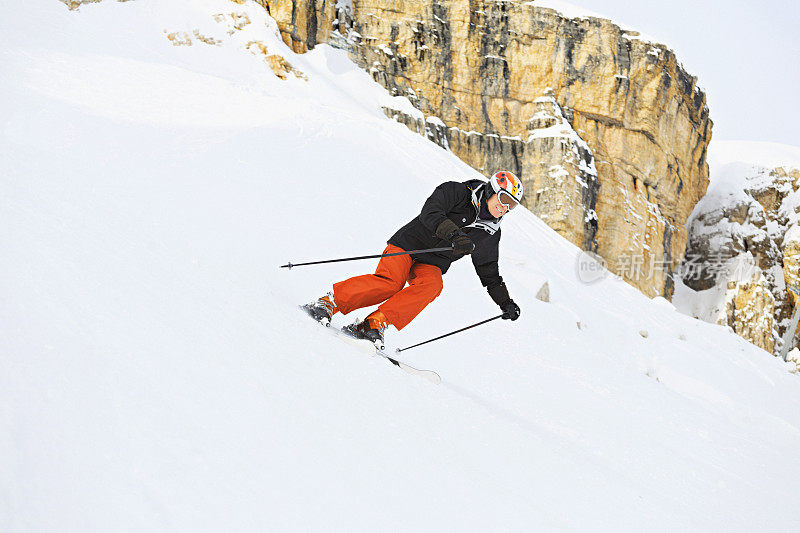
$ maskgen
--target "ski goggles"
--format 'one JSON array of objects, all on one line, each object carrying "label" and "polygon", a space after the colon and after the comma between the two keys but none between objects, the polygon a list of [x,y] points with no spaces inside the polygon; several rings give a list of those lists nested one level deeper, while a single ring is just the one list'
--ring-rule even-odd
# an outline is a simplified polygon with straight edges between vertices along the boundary
[{"label": "ski goggles", "polygon": [[509,193],[505,190],[501,189],[497,194],[499,202],[509,210],[514,209],[518,205],[518,201]]}]

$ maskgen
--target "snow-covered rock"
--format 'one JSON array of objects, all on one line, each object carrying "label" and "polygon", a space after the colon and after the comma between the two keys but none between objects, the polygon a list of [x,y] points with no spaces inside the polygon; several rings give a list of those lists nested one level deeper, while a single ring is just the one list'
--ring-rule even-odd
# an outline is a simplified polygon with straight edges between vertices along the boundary
[{"label": "snow-covered rock", "polygon": [[779,350],[795,301],[785,287],[799,285],[800,257],[800,150],[780,144],[713,142],[709,161],[711,166],[711,185],[706,196],[697,204],[687,224],[689,237],[686,255],[680,270],[683,286],[692,290],[676,297],[686,313],[731,326],[737,333],[770,352]]}]

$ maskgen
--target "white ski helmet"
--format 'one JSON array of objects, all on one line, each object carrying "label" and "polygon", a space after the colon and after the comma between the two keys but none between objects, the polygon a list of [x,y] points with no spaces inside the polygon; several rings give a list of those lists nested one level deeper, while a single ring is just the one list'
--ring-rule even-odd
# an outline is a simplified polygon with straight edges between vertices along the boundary
[{"label": "white ski helmet", "polygon": [[[522,202],[523,192],[523,186],[520,180],[512,172],[506,171],[498,171],[490,179],[488,184],[493,194],[506,193],[511,197],[511,208]],[[509,202],[503,202],[505,205]]]}]

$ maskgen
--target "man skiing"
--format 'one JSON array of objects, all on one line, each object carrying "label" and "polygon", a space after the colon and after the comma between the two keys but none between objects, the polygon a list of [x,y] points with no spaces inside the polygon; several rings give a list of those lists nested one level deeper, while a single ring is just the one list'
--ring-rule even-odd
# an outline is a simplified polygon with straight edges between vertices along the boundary
[{"label": "man skiing", "polygon": [[494,174],[488,182],[476,179],[464,182],[446,182],[439,185],[425,202],[419,215],[397,231],[388,241],[384,254],[415,250],[452,246],[452,251],[434,252],[382,257],[374,274],[357,276],[334,284],[332,292],[303,307],[314,318],[327,325],[338,311],[347,314],[356,309],[382,304],[363,321],[343,328],[350,335],[383,345],[384,332],[390,324],[401,330],[441,293],[443,287],[442,276],[453,262],[470,253],[477,274],[494,302],[502,309],[504,319],[517,320],[521,310],[510,297],[498,268],[498,247],[501,233],[500,226],[503,216],[522,201],[523,189],[520,180],[511,172],[501,171]]}]

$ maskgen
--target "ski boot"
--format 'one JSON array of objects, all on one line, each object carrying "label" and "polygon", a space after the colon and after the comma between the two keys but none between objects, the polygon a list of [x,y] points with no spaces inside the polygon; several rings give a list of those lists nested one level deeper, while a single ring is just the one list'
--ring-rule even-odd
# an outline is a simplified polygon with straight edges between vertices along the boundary
[{"label": "ski boot", "polygon": [[345,333],[355,338],[367,340],[371,341],[378,350],[385,350],[384,337],[384,332],[388,325],[388,321],[381,311],[375,311],[362,322],[357,322],[342,328]]},{"label": "ski boot", "polygon": [[330,327],[332,316],[339,311],[338,310],[334,301],[334,297],[333,292],[330,292],[326,295],[321,297],[315,301],[308,304],[303,305],[302,308],[308,315],[327,327]]}]

